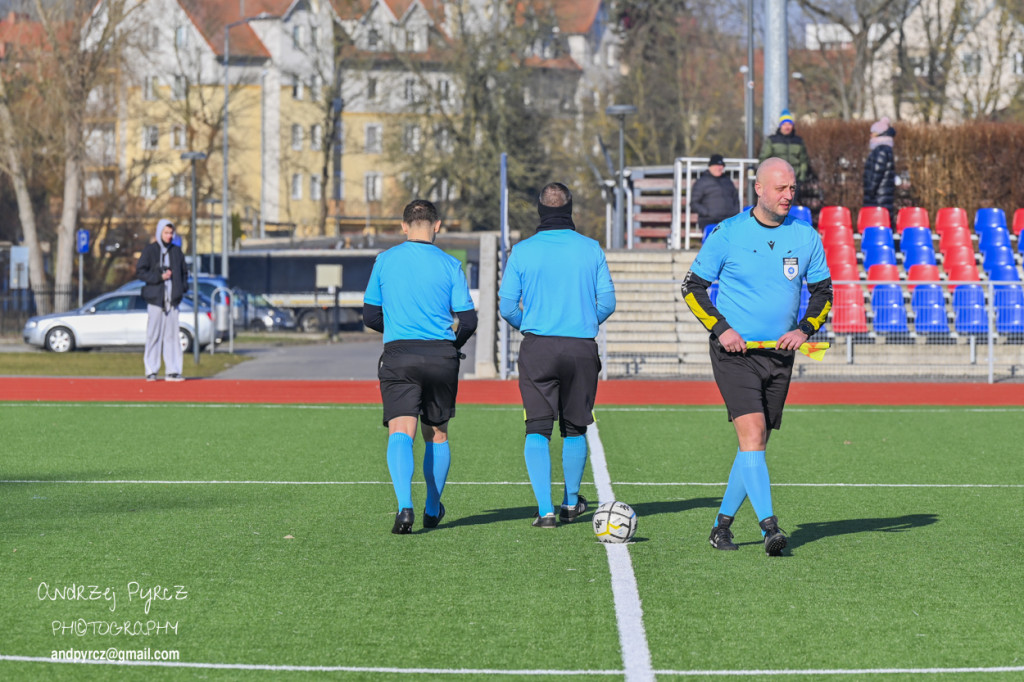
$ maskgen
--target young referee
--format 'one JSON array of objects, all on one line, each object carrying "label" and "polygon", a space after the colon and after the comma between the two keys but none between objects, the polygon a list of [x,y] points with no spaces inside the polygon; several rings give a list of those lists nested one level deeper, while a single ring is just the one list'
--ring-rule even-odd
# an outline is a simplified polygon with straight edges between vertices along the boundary
[{"label": "young referee", "polygon": [[[831,307],[832,287],[821,239],[810,224],[787,216],[796,191],[795,173],[789,163],[779,158],[769,158],[759,166],[755,180],[756,206],[720,223],[704,243],[682,285],[683,298],[700,322],[710,331],[710,354],[714,376],[736,431],[739,445],[719,512],[708,541],[717,550],[737,550],[730,527],[745,498],[750,499],[763,533],[765,552],[770,556],[779,556],[787,542],[774,513],[765,450],[771,429],[779,429],[797,349],[822,326]],[[807,279],[810,298],[804,319],[798,318],[803,279]],[[746,341],[776,341],[776,349],[747,350]],[[717,307],[711,303],[707,290],[713,281],[719,281]]]},{"label": "young referee", "polygon": [[[425,445],[423,471],[427,489],[422,527],[435,528],[446,513],[440,500],[449,470],[448,422],[455,414],[461,348],[476,330],[477,316],[460,262],[432,244],[441,224],[435,207],[430,201],[416,200],[405,206],[401,227],[408,240],[377,255],[364,296],[363,320],[366,326],[384,334],[384,350],[377,368],[383,403],[383,422],[389,429],[387,460],[399,508],[392,530],[396,534],[410,534],[415,519],[410,487],[414,469],[413,442],[419,420]],[[453,319],[458,319],[458,332],[453,331]]]},{"label": "young referee", "polygon": [[524,334],[519,353],[519,386],[525,410],[526,427],[525,462],[539,511],[533,526],[552,529],[557,525],[552,497],[551,459],[549,449],[554,420],[558,418],[562,444],[562,461],[565,487],[559,517],[562,522],[571,522],[587,510],[587,501],[579,492],[587,457],[586,428],[594,422],[592,414],[601,364],[595,339],[599,325],[615,311],[615,291],[600,244],[577,233],[572,218],[572,197],[569,188],[560,183],[550,183],[541,190],[538,207],[541,222],[535,235],[515,245],[508,259],[499,292],[501,316]]}]

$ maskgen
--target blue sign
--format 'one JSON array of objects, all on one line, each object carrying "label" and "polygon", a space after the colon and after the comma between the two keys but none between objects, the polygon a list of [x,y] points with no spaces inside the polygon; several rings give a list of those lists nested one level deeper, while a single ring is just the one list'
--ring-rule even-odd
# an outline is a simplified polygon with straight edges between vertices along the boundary
[{"label": "blue sign", "polygon": [[84,254],[89,252],[90,240],[90,231],[83,229],[78,229],[76,235],[77,254]]}]

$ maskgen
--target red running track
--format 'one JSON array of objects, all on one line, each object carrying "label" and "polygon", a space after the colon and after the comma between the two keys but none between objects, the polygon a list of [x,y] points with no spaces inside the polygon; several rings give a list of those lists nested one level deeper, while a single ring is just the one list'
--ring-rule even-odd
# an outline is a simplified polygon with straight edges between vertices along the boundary
[{"label": "red running track", "polygon": [[[378,384],[374,381],[317,381],[192,379],[181,383],[153,382],[132,378],[68,378],[0,377],[0,400],[27,402],[156,402],[305,404],[363,404],[380,402]],[[810,382],[792,384],[787,404],[820,405],[877,405],[1024,406],[1024,384],[928,383],[868,383],[846,382],[826,383]],[[611,380],[599,383],[598,404],[635,405],[721,405],[722,401],[714,382]],[[520,398],[516,381],[484,380],[463,380],[459,387],[459,402],[466,404],[519,404]]]}]

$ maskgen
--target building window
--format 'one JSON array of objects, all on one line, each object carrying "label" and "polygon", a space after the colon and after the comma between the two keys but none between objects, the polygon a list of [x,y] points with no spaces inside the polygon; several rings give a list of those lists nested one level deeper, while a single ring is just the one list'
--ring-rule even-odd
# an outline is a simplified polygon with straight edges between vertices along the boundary
[{"label": "building window", "polygon": [[311,84],[311,100],[315,102],[321,101],[323,94],[323,77],[318,74],[313,76]]},{"label": "building window", "polygon": [[178,26],[175,30],[175,47],[181,49],[187,48],[189,44],[189,32],[187,26]]},{"label": "building window", "polygon": [[150,199],[156,199],[158,192],[158,184],[156,175],[148,172],[143,174],[141,182],[140,194],[143,198]]},{"label": "building window", "polygon": [[381,40],[380,32],[375,28],[371,28],[367,35],[367,47],[371,50],[375,50],[379,47]]},{"label": "building window", "polygon": [[451,131],[445,127],[438,126],[435,130],[434,140],[437,151],[444,153],[449,153],[452,151],[451,136]]},{"label": "building window", "polygon": [[334,173],[333,198],[334,200],[339,201],[344,200],[344,172],[339,170]]},{"label": "building window", "polygon": [[187,94],[187,77],[180,75],[174,77],[172,96],[174,100],[182,100],[186,98]]},{"label": "building window", "polygon": [[447,79],[441,79],[438,83],[437,91],[438,95],[438,99],[442,102],[446,102],[449,101],[450,93],[450,81]]},{"label": "building window", "polygon": [[291,182],[291,198],[294,200],[298,200],[302,199],[302,190],[303,176],[300,174],[293,174]]},{"label": "building window", "polygon": [[302,26],[295,26],[292,31],[293,47],[300,50],[303,46],[302,40],[303,36]]},{"label": "building window", "polygon": [[291,149],[298,151],[302,149],[303,141],[303,130],[301,125],[297,124],[293,124],[291,127]]},{"label": "building window", "polygon": [[160,29],[156,27],[153,27],[150,32],[150,39],[149,44],[147,48],[152,51],[158,48],[160,43]]},{"label": "building window", "polygon": [[1014,75],[1019,76],[1024,76],[1024,53],[1020,52],[1016,52],[1013,57],[1013,71]]},{"label": "building window", "polygon": [[403,146],[406,153],[413,154],[418,153],[421,149],[421,129],[419,125],[414,124],[410,124],[405,126],[403,133]]},{"label": "building window", "polygon": [[381,174],[374,172],[364,174],[364,179],[365,201],[368,202],[381,201]]},{"label": "building window", "polygon": [[292,95],[293,99],[298,100],[302,100],[303,96],[303,85],[301,79],[297,74],[292,77]]},{"label": "building window", "polygon": [[145,76],[143,82],[143,97],[145,100],[152,101],[157,99],[157,94],[158,80],[156,76]]},{"label": "building window", "polygon": [[376,100],[377,96],[377,78],[368,78],[367,83],[367,99],[371,101]]},{"label": "building window", "polygon": [[368,124],[365,130],[365,154],[378,154],[382,152],[382,126],[379,124]]},{"label": "building window", "polygon": [[319,27],[313,25],[310,29],[310,41],[311,47],[315,49],[319,47]]},{"label": "building window", "polygon": [[172,176],[172,196],[177,197],[187,197],[187,182],[185,174],[176,174]]},{"label": "building window", "polygon": [[185,126],[181,124],[175,124],[172,128],[172,148],[177,149],[185,149],[187,145],[187,139]]},{"label": "building window", "polygon": [[414,102],[417,100],[416,93],[416,80],[413,78],[406,78],[404,84],[404,99],[408,102]]},{"label": "building window", "polygon": [[323,127],[319,124],[314,124],[311,128],[311,149],[315,151],[321,151],[323,148]]},{"label": "building window", "polygon": [[338,121],[335,131],[336,138],[335,139],[335,151],[340,154],[344,154],[345,150],[345,130],[343,121]]},{"label": "building window", "polygon": [[143,127],[143,140],[142,145],[144,149],[151,150],[157,149],[159,145],[159,130],[157,126],[153,125],[147,125]]},{"label": "building window", "polygon": [[320,201],[322,197],[322,179],[320,175],[310,175],[310,198],[314,201]]}]

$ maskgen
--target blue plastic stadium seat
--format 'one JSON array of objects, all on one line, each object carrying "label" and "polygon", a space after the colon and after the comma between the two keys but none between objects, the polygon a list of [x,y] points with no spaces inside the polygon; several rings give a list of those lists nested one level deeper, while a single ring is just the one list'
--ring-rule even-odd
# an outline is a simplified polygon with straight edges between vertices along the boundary
[{"label": "blue plastic stadium seat", "polygon": [[806,280],[802,284],[800,304],[797,320],[803,320],[809,301],[810,295]]},{"label": "blue plastic stadium seat", "polygon": [[944,302],[944,294],[941,286],[934,284],[922,284],[915,287],[911,300],[911,305],[915,315],[915,331],[919,334],[948,334],[950,330]]},{"label": "blue plastic stadium seat", "polygon": [[812,225],[812,216],[810,208],[803,206],[791,206],[789,213],[789,215],[794,218],[802,220]]},{"label": "blue plastic stadium seat", "polygon": [[1024,289],[1019,285],[1011,285],[1009,286],[999,286],[995,287],[994,302],[996,310],[996,331],[1001,334],[1020,335],[1024,334]]},{"label": "blue plastic stadium seat", "polygon": [[884,245],[869,245],[864,248],[863,266],[866,272],[872,265],[881,264],[896,264],[896,254],[894,248]]},{"label": "blue plastic stadium seat", "polygon": [[873,326],[875,331],[879,333],[892,333],[909,332],[906,309],[903,303],[903,293],[901,287],[897,284],[880,284],[875,286],[872,295]]},{"label": "blue plastic stadium seat", "polygon": [[702,245],[706,241],[708,237],[718,224],[719,223],[711,223],[704,227],[702,238]]},{"label": "blue plastic stadium seat", "polygon": [[967,284],[956,286],[953,293],[952,304],[954,315],[954,328],[956,332],[964,334],[983,334],[988,332],[988,319],[985,307],[985,296],[984,291],[980,285]]},{"label": "blue plastic stadium seat", "polygon": [[[907,270],[914,265],[924,264],[925,265],[936,265],[935,253],[931,244],[919,245],[909,247],[904,253],[904,266]],[[906,228],[910,230],[916,228]]]},{"label": "blue plastic stadium seat", "polygon": [[876,245],[884,245],[894,249],[895,247],[892,230],[888,227],[870,226],[872,227],[865,227],[862,233],[861,245],[863,249]]},{"label": "blue plastic stadium seat", "polygon": [[712,304],[713,305],[717,306],[717,299],[719,284],[716,279],[709,287],[707,291]]},{"label": "blue plastic stadium seat", "polygon": [[934,250],[932,235],[931,229],[924,227],[906,227],[901,234],[900,243],[900,250],[905,253],[909,248],[919,246],[926,246]]},{"label": "blue plastic stadium seat", "polygon": [[990,280],[996,282],[1013,282],[1022,281],[1016,267],[1012,262],[1008,263],[1001,263],[990,268],[987,262],[984,268]]},{"label": "blue plastic stadium seat", "polygon": [[975,232],[979,234],[986,229],[992,227],[998,227],[1007,228],[1007,223],[1004,211],[999,208],[979,208],[976,213],[974,225]]},{"label": "blue plastic stadium seat", "polygon": [[979,233],[979,249],[983,254],[995,247],[1010,247],[1011,241],[1009,232],[1006,228],[994,227]]}]

